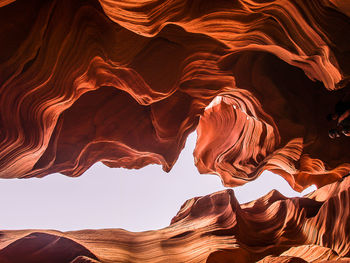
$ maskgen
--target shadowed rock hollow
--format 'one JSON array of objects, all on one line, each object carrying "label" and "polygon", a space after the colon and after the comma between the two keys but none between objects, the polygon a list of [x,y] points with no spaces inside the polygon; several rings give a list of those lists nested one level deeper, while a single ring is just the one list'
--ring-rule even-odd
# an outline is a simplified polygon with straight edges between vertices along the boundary
[{"label": "shadowed rock hollow", "polygon": [[[300,191],[312,184],[319,186],[335,185],[350,172],[349,138],[343,136],[331,140],[327,132],[338,125],[346,125],[349,109],[341,111],[337,122],[327,120],[327,116],[335,111],[338,102],[349,102],[350,50],[350,5],[347,1],[323,0],[229,0],[212,1],[202,0],[137,1],[101,0],[2,0],[0,4],[0,33],[3,37],[0,46],[0,178],[42,177],[57,172],[70,176],[80,176],[93,164],[100,161],[111,167],[140,168],[156,162],[168,172],[176,161],[189,133],[197,129],[198,138],[194,156],[199,172],[219,175],[226,186],[237,186],[255,179],[266,169],[283,176],[295,190]],[[304,254],[348,256],[348,243],[337,244],[337,239],[348,240],[348,231],[329,236],[321,233],[331,230],[334,214],[324,202],[339,198],[348,205],[348,193],[344,191],[328,198],[284,199],[271,202],[259,201],[250,208],[241,208],[230,191],[209,195],[187,204],[178,214],[169,228],[148,234],[123,233],[117,243],[116,261],[161,261],[171,254],[178,254],[177,262],[222,262],[223,258],[240,258],[240,262],[259,260],[263,262],[294,262],[294,255]],[[93,257],[80,253],[74,262],[93,262]],[[238,234],[245,229],[256,229],[253,236]],[[97,255],[104,262],[112,262],[106,253]],[[312,221],[318,215],[326,225],[314,227],[321,222]],[[157,248],[146,247],[149,240],[155,243]],[[274,229],[290,220],[285,229]],[[134,241],[141,245],[140,250],[132,248]],[[200,244],[211,241],[210,250]],[[184,228],[176,219],[190,224]],[[144,250],[149,250],[149,258],[145,258]],[[254,214],[269,210],[260,217]],[[197,215],[193,217],[185,214],[189,211]],[[108,237],[112,232],[100,231]],[[271,221],[272,230],[265,227]],[[86,238],[90,232],[81,232]],[[177,235],[168,236],[170,230]],[[199,257],[191,254],[194,249]]]}]

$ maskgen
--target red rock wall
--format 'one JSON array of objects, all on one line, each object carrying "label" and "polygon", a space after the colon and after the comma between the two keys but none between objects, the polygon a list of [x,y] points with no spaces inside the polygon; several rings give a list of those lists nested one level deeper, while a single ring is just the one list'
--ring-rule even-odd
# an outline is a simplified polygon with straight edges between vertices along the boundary
[{"label": "red rock wall", "polygon": [[[1,34],[6,35],[1,44],[0,57],[0,177],[5,178],[41,177],[54,172],[60,172],[69,176],[79,176],[94,163],[100,161],[111,167],[139,168],[151,163],[161,164],[166,172],[170,170],[184,145],[187,135],[198,126],[199,137],[195,153],[196,163],[201,172],[219,174],[227,186],[239,185],[254,179],[266,168],[282,175],[298,191],[312,184],[321,186],[339,179],[350,171],[350,165],[346,151],[350,145],[346,137],[333,142],[326,134],[331,125],[324,120],[347,90],[333,91],[346,85],[349,75],[349,19],[346,15],[346,6],[326,1],[202,1],[169,1],[165,4],[161,1],[146,2],[134,1],[56,0],[49,1],[31,0],[26,1],[3,1],[0,8]],[[224,99],[218,104],[204,110],[217,95]]]},{"label": "red rock wall", "polygon": [[331,140],[327,132],[337,124],[326,120],[326,116],[333,111],[337,102],[349,96],[350,56],[350,33],[349,5],[346,1],[324,0],[237,0],[233,1],[181,0],[158,1],[76,0],[6,0],[0,2],[0,97],[0,178],[42,177],[57,172],[70,176],[79,176],[98,160],[111,167],[140,168],[152,163],[160,164],[166,172],[174,165],[189,133],[197,129],[198,138],[194,156],[199,172],[219,175],[226,186],[241,185],[258,177],[264,169],[270,170],[284,177],[294,189],[299,191],[312,184],[323,187],[307,197],[287,199],[276,191],[249,204],[239,205],[231,190],[189,200],[174,218],[170,226],[162,230],[134,233],[118,229],[74,232],[40,231],[3,231],[0,236],[0,262],[233,262],[316,262],[349,257],[349,179],[339,180],[350,172],[349,150],[350,142],[345,136]]}]

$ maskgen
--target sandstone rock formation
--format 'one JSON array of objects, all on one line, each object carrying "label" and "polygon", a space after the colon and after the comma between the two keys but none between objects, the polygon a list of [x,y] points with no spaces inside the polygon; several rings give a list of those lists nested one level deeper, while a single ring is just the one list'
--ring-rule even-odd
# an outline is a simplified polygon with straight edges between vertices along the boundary
[{"label": "sandstone rock formation", "polygon": [[320,186],[338,180],[349,172],[350,166],[347,153],[350,143],[345,137],[332,141],[326,133],[334,124],[326,122],[326,116],[346,93],[350,70],[349,35],[350,24],[346,5],[336,1],[320,0],[307,1],[289,0],[261,1],[243,0],[210,2],[202,0],[190,1],[180,0],[163,1],[75,0],[25,0],[19,1],[2,1],[0,12],[2,41],[0,53],[0,177],[7,178],[41,177],[56,172],[71,176],[79,176],[94,163],[100,161],[111,167],[139,168],[151,163],[161,164],[166,172],[170,170],[184,145],[187,135],[198,126],[199,136],[195,156],[199,172],[219,174],[226,185],[235,186],[253,180],[266,168],[283,176],[298,191],[312,184]]},{"label": "sandstone rock formation", "polygon": [[350,260],[350,238],[349,233],[350,211],[350,176],[343,181],[325,186],[302,198],[286,198],[275,190],[255,201],[239,205],[231,189],[191,199],[184,203],[177,215],[173,218],[169,227],[158,230],[135,233],[120,229],[88,230],[65,232],[34,230],[10,231],[1,231],[0,240],[0,262],[145,262],[252,262],[322,262],[328,260]]},{"label": "sandstone rock formation", "polygon": [[[219,175],[226,186],[237,186],[255,179],[266,169],[283,176],[295,190],[300,191],[313,183],[322,188],[307,197],[287,199],[276,191],[252,203],[240,206],[230,190],[192,199],[185,203],[168,228],[141,233],[131,233],[120,229],[70,232],[40,231],[4,231],[0,237],[0,262],[135,262],[230,262],[315,262],[349,257],[349,178],[342,179],[350,172],[349,138],[342,136],[331,141],[327,133],[338,124],[327,119],[339,101],[349,100],[350,60],[350,5],[347,1],[329,0],[170,0],[166,1],[98,0],[0,0],[0,178],[42,177],[57,172],[70,176],[80,176],[93,164],[100,161],[111,167],[140,168],[150,164],[160,164],[166,172],[174,165],[189,133],[197,129],[198,138],[194,156],[199,172]],[[346,110],[341,116],[342,121],[348,115]]]}]

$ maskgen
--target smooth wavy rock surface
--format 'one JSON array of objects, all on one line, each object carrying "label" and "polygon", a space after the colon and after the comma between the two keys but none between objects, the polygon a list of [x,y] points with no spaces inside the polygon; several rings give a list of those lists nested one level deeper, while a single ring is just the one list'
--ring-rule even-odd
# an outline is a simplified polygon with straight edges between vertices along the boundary
[{"label": "smooth wavy rock surface", "polygon": [[239,205],[232,190],[227,190],[200,197],[193,198],[185,202],[168,227],[158,230],[135,233],[120,229],[88,230],[64,232],[37,230],[7,231],[1,231],[0,240],[0,262],[62,262],[216,262],[321,262],[331,260],[350,260],[350,193],[349,189],[350,177],[341,182],[337,182],[319,189],[312,193],[301,198],[286,198],[275,190],[263,197],[249,203]]},{"label": "smooth wavy rock surface", "polygon": [[312,184],[322,186],[340,179],[350,171],[349,153],[350,141],[345,137],[329,140],[327,133],[334,123],[325,121],[327,114],[332,112],[335,104],[347,96],[350,71],[350,33],[349,6],[346,1],[324,0],[236,0],[232,1],[182,0],[157,1],[109,0],[2,0],[0,4],[0,33],[3,37],[0,46],[0,178],[40,177],[56,172],[71,176],[79,176],[94,163],[100,161],[111,167],[139,168],[152,163],[161,164],[165,171],[169,171],[176,161],[189,133],[197,129],[199,135],[195,152],[195,162],[200,172],[220,175],[225,185],[234,186],[254,180],[265,168],[280,174],[298,191]]},{"label": "smooth wavy rock surface", "polygon": [[[59,263],[68,262],[76,263],[79,262],[93,263],[96,258],[91,252],[77,242],[65,237],[48,233],[40,232],[31,232],[31,233],[19,238],[0,250],[0,262],[7,263],[13,263],[17,262],[19,263],[26,262],[30,263],[45,262]],[[5,237],[1,236],[2,242]]]}]

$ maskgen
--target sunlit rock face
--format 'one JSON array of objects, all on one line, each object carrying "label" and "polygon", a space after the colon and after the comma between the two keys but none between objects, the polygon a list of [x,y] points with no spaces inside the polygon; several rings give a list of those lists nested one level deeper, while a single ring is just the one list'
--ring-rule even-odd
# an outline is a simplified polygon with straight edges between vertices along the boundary
[{"label": "sunlit rock face", "polygon": [[[0,8],[0,178],[42,177],[57,172],[70,176],[79,176],[98,160],[111,167],[140,168],[150,164],[160,164],[166,172],[174,165],[189,133],[197,129],[198,139],[194,153],[195,163],[200,172],[219,175],[226,186],[237,186],[255,179],[266,169],[283,176],[295,190],[300,191],[313,183],[322,188],[304,198],[287,199],[276,191],[249,204],[239,205],[231,190],[192,199],[185,203],[168,228],[141,233],[132,233],[122,230],[110,230],[67,232],[43,231],[4,231],[0,237],[0,262],[264,262],[316,262],[349,258],[349,179],[341,180],[350,170],[350,140],[345,135],[331,141],[327,132],[338,124],[335,120],[327,122],[327,115],[334,112],[338,101],[349,101],[350,59],[350,5],[347,1],[327,0],[220,0],[216,1],[200,0],[139,1],[125,0],[1,0]],[[339,113],[337,121],[346,119],[350,112],[346,109]]]},{"label": "sunlit rock face", "polygon": [[340,1],[247,1],[192,1],[178,0],[164,1],[70,0],[25,0],[19,1],[2,1],[0,12],[2,40],[0,54],[0,177],[7,178],[40,177],[56,172],[71,176],[79,176],[94,163],[100,161],[111,167],[139,168],[152,163],[162,164],[164,171],[169,171],[176,161],[188,134],[196,129],[199,135],[195,152],[195,162],[200,172],[218,174],[225,185],[236,186],[255,179],[265,168],[283,176],[298,192],[311,184],[321,186],[338,180],[350,170],[348,150],[350,143],[345,136],[330,141],[327,131],[337,124],[326,120],[327,113],[332,113],[337,102],[346,97],[350,68],[350,24],[347,4]]},{"label": "sunlit rock face", "polygon": [[[350,260],[350,238],[349,233],[350,211],[350,194],[349,190],[350,176],[343,181],[325,186],[302,198],[286,198],[275,190],[255,201],[239,205],[232,190],[227,190],[200,197],[193,198],[185,202],[168,227],[158,230],[135,233],[120,229],[88,230],[64,232],[38,230],[0,231],[0,262],[159,262],[236,262],[240,263],[249,262],[321,262],[329,260]],[[60,260],[50,260],[56,255]]]}]

